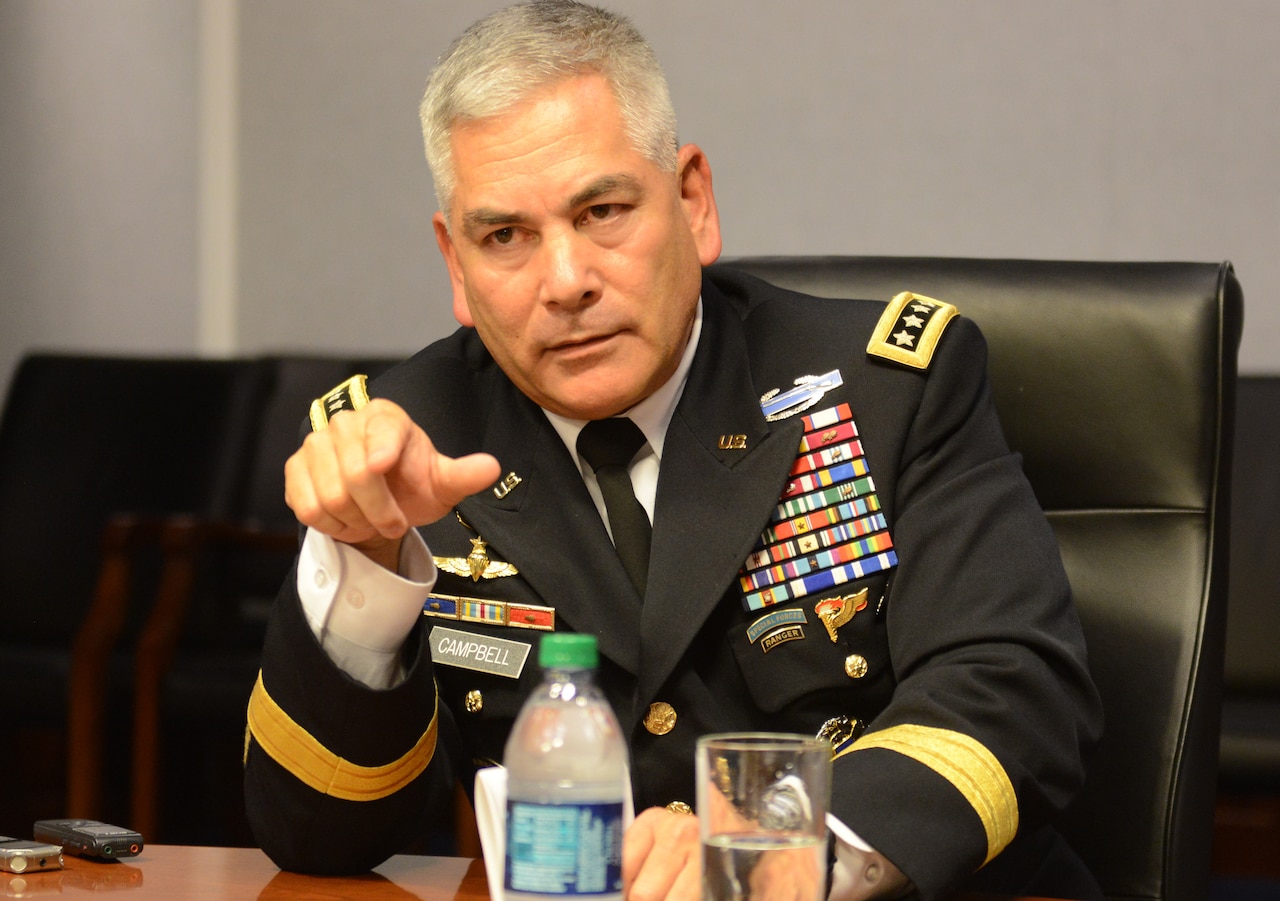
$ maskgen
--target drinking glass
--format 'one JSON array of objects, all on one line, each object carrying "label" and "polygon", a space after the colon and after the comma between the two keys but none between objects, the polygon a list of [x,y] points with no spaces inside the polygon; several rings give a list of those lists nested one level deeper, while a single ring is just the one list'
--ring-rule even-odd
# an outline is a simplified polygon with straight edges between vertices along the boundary
[{"label": "drinking glass", "polygon": [[703,855],[703,901],[823,901],[826,873],[826,814],[829,803],[831,775],[831,744],[813,737],[783,733],[728,733],[703,736],[696,745],[697,806]]}]

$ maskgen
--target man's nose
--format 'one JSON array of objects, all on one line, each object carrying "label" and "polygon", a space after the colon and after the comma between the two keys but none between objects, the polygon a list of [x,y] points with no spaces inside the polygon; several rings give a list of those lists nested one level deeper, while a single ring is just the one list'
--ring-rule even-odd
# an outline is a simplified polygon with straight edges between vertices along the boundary
[{"label": "man's nose", "polygon": [[544,236],[542,249],[543,263],[543,298],[545,303],[571,308],[575,308],[598,298],[602,287],[598,265],[598,250],[590,239],[574,231]]}]

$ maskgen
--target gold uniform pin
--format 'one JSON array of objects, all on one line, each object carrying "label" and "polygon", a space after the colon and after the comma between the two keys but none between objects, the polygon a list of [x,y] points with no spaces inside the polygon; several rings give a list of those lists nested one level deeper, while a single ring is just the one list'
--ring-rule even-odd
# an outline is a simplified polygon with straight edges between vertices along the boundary
[{"label": "gold uniform pin", "polygon": [[837,629],[850,621],[858,611],[864,609],[867,605],[868,589],[865,588],[855,594],[823,599],[815,604],[815,612],[823,623],[832,642],[837,642]]},{"label": "gold uniform pin", "polygon": [[487,553],[487,543],[480,537],[471,538],[472,550],[466,557],[443,557],[437,556],[433,558],[438,568],[453,575],[469,576],[474,581],[517,575],[518,569],[511,563],[491,560]]}]

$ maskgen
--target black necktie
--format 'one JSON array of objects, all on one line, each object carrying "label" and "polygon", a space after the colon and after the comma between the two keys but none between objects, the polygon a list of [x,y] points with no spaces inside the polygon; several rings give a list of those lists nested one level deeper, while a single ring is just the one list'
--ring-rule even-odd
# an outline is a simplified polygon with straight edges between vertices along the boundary
[{"label": "black necktie", "polygon": [[646,440],[640,429],[629,418],[619,417],[588,422],[580,432],[577,442],[578,451],[594,471],[604,499],[614,543],[625,569],[642,597],[645,593],[650,546],[651,526],[647,513],[636,497],[627,467]]}]

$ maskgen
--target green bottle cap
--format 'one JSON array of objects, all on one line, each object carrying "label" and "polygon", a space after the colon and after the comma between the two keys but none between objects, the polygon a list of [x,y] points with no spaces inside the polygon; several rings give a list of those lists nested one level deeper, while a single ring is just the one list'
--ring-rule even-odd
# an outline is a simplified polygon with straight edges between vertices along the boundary
[{"label": "green bottle cap", "polygon": [[595,635],[578,633],[553,633],[542,636],[539,648],[539,665],[543,668],[596,669],[598,662],[597,641]]}]

